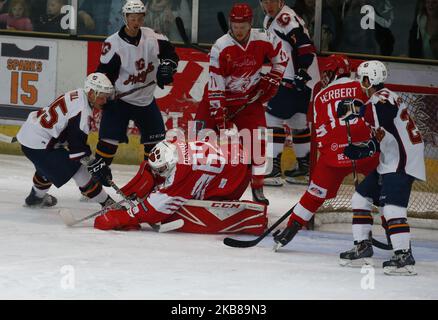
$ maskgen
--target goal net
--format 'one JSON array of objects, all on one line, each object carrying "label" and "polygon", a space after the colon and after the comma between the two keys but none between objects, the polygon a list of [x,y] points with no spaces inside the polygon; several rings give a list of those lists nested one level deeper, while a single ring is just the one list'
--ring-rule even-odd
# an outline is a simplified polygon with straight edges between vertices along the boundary
[{"label": "goal net", "polygon": [[[410,115],[414,120],[422,135],[425,146],[426,182],[415,181],[413,187],[408,208],[408,217],[424,219],[438,219],[438,95],[429,95],[413,93],[398,93],[408,106]],[[351,200],[354,190],[354,185],[352,176],[345,179],[338,192],[337,197],[326,201],[317,213],[344,212],[349,212],[351,218]]]}]

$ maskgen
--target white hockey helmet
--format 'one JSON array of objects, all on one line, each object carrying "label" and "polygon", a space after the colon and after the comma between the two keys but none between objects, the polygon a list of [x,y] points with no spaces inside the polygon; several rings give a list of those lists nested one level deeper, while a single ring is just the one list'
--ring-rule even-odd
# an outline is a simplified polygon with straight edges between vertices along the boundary
[{"label": "white hockey helmet", "polygon": [[[358,67],[357,71],[357,75],[360,81],[362,86],[363,81],[365,77],[368,77],[371,86],[375,86],[381,84],[383,84],[386,80],[388,75],[386,66],[382,62],[375,60],[367,61],[361,63]],[[369,89],[368,87],[364,89]]]},{"label": "white hockey helmet", "polygon": [[106,75],[102,73],[90,73],[92,74],[88,75],[85,81],[84,86],[84,90],[88,95],[88,93],[91,89],[95,92],[96,96],[100,94],[101,93],[107,94],[111,97],[114,93],[114,89],[113,85]]},{"label": "white hockey helmet", "polygon": [[161,141],[152,149],[148,159],[148,162],[153,174],[158,175],[164,178],[170,176],[178,161],[178,154],[177,147],[173,144],[167,141]]},{"label": "white hockey helmet", "polygon": [[144,4],[141,0],[127,0],[125,4],[123,5],[122,10],[123,17],[125,25],[127,25],[127,14],[136,13],[141,13],[145,14],[146,12],[146,8]]}]

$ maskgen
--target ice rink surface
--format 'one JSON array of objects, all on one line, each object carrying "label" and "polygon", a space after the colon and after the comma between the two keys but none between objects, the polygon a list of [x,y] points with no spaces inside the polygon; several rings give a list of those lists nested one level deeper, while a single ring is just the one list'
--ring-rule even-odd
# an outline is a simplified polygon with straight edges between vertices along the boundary
[{"label": "ice rink surface", "polygon": [[[224,235],[202,235],[173,232],[158,234],[146,226],[140,231],[131,232],[99,231],[92,228],[92,221],[70,229],[64,225],[58,214],[60,208],[69,208],[78,218],[99,210],[100,205],[78,201],[81,196],[73,181],[59,189],[52,187],[50,193],[58,198],[58,205],[50,209],[32,209],[23,207],[24,199],[30,191],[34,169],[31,163],[24,157],[0,155],[0,253],[0,299],[140,299],[157,300],[260,299],[264,300],[281,299],[438,299],[438,231],[412,229],[413,237],[412,245],[418,276],[408,277],[393,277],[384,275],[381,266],[382,262],[391,256],[391,252],[375,249],[374,261],[376,265],[374,269],[343,268],[338,265],[339,252],[352,248],[351,228],[348,224],[338,225],[324,225],[317,231],[301,231],[291,243],[277,253],[272,252],[273,240],[268,236],[257,247],[241,249],[225,247],[222,242]],[[288,186],[281,188],[266,188],[265,193],[272,203],[268,211],[271,224],[294,204],[305,189],[301,187]],[[112,165],[114,180],[120,187],[136,173],[137,166]],[[374,226],[377,239],[383,240],[381,226]],[[115,198],[119,199],[112,189],[107,189]],[[252,240],[251,236],[235,236]],[[244,198],[250,200],[248,191]]]}]

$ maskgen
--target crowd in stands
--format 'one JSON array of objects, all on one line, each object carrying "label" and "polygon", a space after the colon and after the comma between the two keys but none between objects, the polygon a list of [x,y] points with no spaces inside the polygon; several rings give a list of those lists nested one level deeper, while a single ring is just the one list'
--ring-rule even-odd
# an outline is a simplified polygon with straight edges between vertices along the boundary
[{"label": "crowd in stands", "polygon": [[[391,0],[323,0],[321,40],[320,47],[322,51],[335,51],[340,52],[412,57],[438,60],[438,0],[417,0],[410,3]],[[70,4],[69,0],[0,0],[0,29],[57,33],[69,33],[68,29],[62,29],[61,21],[66,13],[61,11],[62,6]],[[78,34],[106,36],[115,32],[124,24],[121,10],[124,0],[79,0],[78,19]],[[182,17],[189,37],[191,32],[192,0],[144,0],[147,10],[145,25],[168,36],[171,41],[182,42],[174,21],[177,16]],[[313,38],[315,28],[315,0],[285,0],[305,21]],[[213,2],[210,7],[210,11],[203,15],[203,10],[199,12],[200,19],[216,19],[211,12],[226,11],[226,4],[221,2]],[[257,0],[249,1],[254,7],[254,26],[261,28],[264,14]],[[373,29],[363,28],[363,23],[369,11],[363,11],[365,6],[371,6],[374,11]],[[216,35],[212,35],[211,44],[216,40]],[[402,34],[399,30],[401,25],[405,27]]]}]

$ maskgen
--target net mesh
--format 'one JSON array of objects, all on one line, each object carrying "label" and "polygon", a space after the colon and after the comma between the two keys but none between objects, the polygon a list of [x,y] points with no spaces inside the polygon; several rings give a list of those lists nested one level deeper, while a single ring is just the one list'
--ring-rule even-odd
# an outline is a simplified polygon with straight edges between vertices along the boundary
[{"label": "net mesh", "polygon": [[[415,181],[413,186],[408,209],[408,217],[431,219],[438,219],[438,95],[429,95],[410,93],[399,93],[403,100],[408,106],[410,115],[414,120],[422,135],[425,145],[426,182]],[[354,190],[353,180],[352,175],[345,179],[338,192],[337,197],[326,201],[318,212],[336,212],[351,211],[351,200]]]}]

